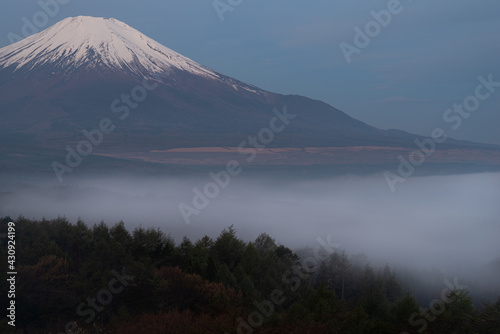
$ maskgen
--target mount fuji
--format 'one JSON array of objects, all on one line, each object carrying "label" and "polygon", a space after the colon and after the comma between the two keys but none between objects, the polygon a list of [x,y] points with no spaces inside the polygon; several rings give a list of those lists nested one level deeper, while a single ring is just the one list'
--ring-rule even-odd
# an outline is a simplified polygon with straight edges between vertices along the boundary
[{"label": "mount fuji", "polygon": [[[97,128],[103,119],[109,120],[112,128],[94,149],[94,154],[113,158],[184,164],[197,163],[222,163],[221,152],[230,153],[249,138],[268,126],[277,109],[287,108],[287,112],[294,117],[284,131],[275,134],[270,142],[260,146],[263,163],[313,164],[370,162],[385,163],[397,161],[396,156],[416,148],[415,141],[424,137],[397,130],[381,130],[357,120],[323,102],[296,95],[282,95],[266,91],[216,72],[160,44],[126,24],[115,19],[79,16],[67,18],[43,31],[0,49],[0,136],[2,140],[3,165],[16,168],[27,163],[21,159],[42,152],[47,156],[64,159],[66,146],[73,147],[86,138],[85,134]],[[473,149],[480,161],[499,162],[497,147],[449,139],[438,148],[448,152],[434,157],[446,162],[461,162]],[[169,157],[152,157],[161,151]],[[450,150],[469,152],[452,155]]]},{"label": "mount fuji", "polygon": [[113,18],[109,19],[79,16],[65,19],[48,29],[19,42],[4,48],[0,54],[0,67],[5,68],[13,67],[13,72],[27,72],[45,67],[50,69],[51,73],[60,72],[70,75],[78,71],[87,70],[104,69],[118,73],[124,71],[140,77],[150,76],[154,74],[162,74],[173,69],[182,70],[197,75],[211,77],[217,79],[218,75],[209,69],[167,48],[142,34],[124,23]]}]

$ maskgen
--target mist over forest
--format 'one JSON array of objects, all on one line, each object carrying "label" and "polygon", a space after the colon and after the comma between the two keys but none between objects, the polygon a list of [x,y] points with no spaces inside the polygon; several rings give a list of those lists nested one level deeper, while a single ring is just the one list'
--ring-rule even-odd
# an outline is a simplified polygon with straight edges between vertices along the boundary
[{"label": "mist over forest", "polygon": [[75,178],[62,185],[53,180],[35,178],[19,180],[12,178],[2,180],[2,216],[16,217],[20,215],[30,219],[65,217],[73,223],[81,218],[89,227],[102,221],[110,225],[123,221],[127,229],[132,230],[138,227],[157,228],[179,241],[185,236],[195,241],[206,235],[215,238],[221,230],[233,224],[240,238],[247,241],[253,240],[261,233],[269,233],[277,242],[297,250],[317,245],[317,238],[328,236],[342,250],[352,255],[363,253],[372,265],[382,267],[387,264],[400,269],[402,276],[406,270],[433,277],[433,284],[442,284],[442,277],[458,277],[464,281],[474,281],[477,287],[474,292],[482,295],[481,299],[496,298],[492,291],[500,292],[500,245],[498,241],[500,208],[497,203],[500,196],[500,172],[462,175],[414,177],[397,186],[396,192],[391,192],[382,174],[367,176],[345,176],[317,179],[237,176],[215,198],[210,199],[207,207],[190,216],[190,223],[186,224],[178,205],[183,203],[193,207],[194,189],[201,189],[212,180],[209,175],[175,177],[113,177]]}]

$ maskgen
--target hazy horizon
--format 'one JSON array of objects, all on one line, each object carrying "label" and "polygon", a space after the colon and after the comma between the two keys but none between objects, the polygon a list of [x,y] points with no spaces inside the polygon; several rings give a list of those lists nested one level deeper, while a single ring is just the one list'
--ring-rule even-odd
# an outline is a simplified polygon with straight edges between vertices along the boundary
[{"label": "hazy horizon", "polygon": [[269,177],[237,177],[197,215],[192,215],[190,225],[185,223],[179,209],[181,202],[192,206],[193,188],[203,189],[203,185],[212,179],[208,176],[178,178],[158,177],[118,178],[113,176],[91,179],[75,179],[61,186],[55,179],[18,182],[3,182],[2,216],[51,219],[64,215],[74,224],[79,217],[90,226],[104,220],[109,226],[123,220],[130,231],[139,226],[160,228],[180,242],[184,235],[196,240],[205,235],[215,237],[225,228],[233,224],[241,237],[251,241],[264,231],[283,244],[298,247],[314,244],[317,237],[328,235],[350,253],[363,252],[381,260],[396,263],[413,263],[419,266],[437,267],[486,263],[498,257],[500,246],[496,241],[500,231],[498,220],[500,209],[496,204],[496,199],[500,198],[500,172],[462,175],[411,177],[393,193],[389,189],[383,176],[344,176],[313,180],[273,180]]}]

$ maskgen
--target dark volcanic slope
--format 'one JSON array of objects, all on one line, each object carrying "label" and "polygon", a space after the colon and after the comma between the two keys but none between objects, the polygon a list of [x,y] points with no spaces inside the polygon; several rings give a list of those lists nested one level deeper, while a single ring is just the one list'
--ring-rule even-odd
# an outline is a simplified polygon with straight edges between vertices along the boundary
[{"label": "dark volcanic slope", "polygon": [[[215,72],[163,46],[125,24],[114,19],[78,17],[66,19],[39,33],[0,50],[0,131],[9,145],[43,148],[64,151],[65,147],[86,139],[82,131],[97,129],[102,120],[108,118],[115,129],[104,136],[99,150],[106,152],[147,151],[191,147],[236,147],[250,135],[256,135],[262,129],[270,126],[270,120],[276,115],[273,109],[278,108],[281,113],[285,105],[289,114],[296,115],[282,132],[276,134],[267,147],[334,147],[357,146],[415,147],[414,140],[421,137],[401,131],[381,130],[363,123],[324,103],[299,96],[286,96],[265,91]],[[455,141],[450,139],[439,148],[487,148],[491,146]]]}]

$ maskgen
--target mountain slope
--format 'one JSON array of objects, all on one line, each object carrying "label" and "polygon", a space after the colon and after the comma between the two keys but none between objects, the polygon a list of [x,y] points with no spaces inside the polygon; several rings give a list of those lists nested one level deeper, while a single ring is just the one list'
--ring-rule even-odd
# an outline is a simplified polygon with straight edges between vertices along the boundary
[{"label": "mountain slope", "polygon": [[[355,119],[325,103],[294,95],[286,96],[265,91],[212,70],[158,43],[118,20],[80,16],[65,19],[41,32],[0,50],[0,136],[11,146],[23,151],[22,147],[52,150],[65,154],[65,148],[86,139],[83,132],[98,128],[102,119],[109,119],[113,125],[113,131],[107,134],[95,153],[145,152],[178,148],[201,147],[237,147],[250,136],[255,136],[263,129],[269,127],[270,121],[275,115],[274,108],[281,110],[286,106],[289,114],[295,115],[284,131],[275,134],[266,147],[344,147],[348,146],[415,147],[414,140],[422,137],[399,131],[380,130]],[[450,139],[439,148],[477,147],[486,148],[491,146],[455,141]]]}]

